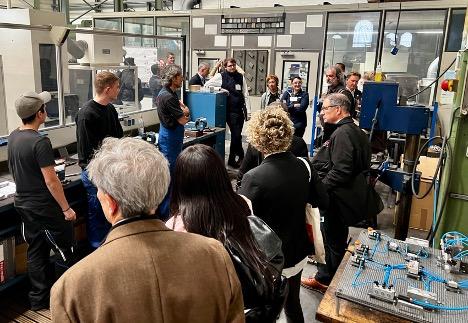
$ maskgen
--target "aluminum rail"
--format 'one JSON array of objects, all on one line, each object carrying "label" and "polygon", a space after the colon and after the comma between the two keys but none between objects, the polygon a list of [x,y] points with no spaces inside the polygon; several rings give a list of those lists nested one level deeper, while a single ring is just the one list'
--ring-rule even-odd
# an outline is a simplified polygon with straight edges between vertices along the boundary
[{"label": "aluminum rail", "polygon": [[[175,40],[182,41],[183,37],[168,36],[156,35],[148,35],[129,33],[125,33],[116,31],[112,31],[100,29],[89,29],[71,28],[70,31],[72,32],[86,34],[92,34],[103,35],[116,36],[135,37],[157,39]],[[0,28],[11,29],[35,30],[42,31],[50,31],[53,27],[50,25],[28,25],[22,24],[4,23],[0,23]]]}]

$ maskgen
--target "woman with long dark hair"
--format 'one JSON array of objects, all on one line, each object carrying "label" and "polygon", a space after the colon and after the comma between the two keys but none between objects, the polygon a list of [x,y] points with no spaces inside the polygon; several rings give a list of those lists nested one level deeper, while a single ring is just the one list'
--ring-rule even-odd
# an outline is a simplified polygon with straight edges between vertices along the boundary
[{"label": "woman with long dark hair", "polygon": [[[236,269],[242,288],[244,300],[244,308],[249,309],[257,308],[257,313],[262,312],[263,317],[249,320],[248,311],[246,315],[247,321],[274,322],[280,309],[274,313],[264,313],[262,309],[273,298],[274,279],[280,275],[281,269],[277,272],[272,268],[269,257],[265,255],[272,252],[261,250],[253,233],[249,221],[251,211],[245,199],[234,192],[233,188],[222,160],[215,150],[205,145],[195,145],[187,148],[179,155],[175,167],[173,181],[173,190],[170,208],[173,217],[167,225],[173,228],[183,228],[187,231],[216,239],[224,245],[230,254]],[[281,253],[280,246],[277,252]]]}]

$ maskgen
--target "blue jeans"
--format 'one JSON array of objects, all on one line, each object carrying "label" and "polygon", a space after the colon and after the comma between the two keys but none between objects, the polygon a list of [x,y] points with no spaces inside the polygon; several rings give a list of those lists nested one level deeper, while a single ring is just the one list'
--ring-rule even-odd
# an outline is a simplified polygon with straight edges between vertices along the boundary
[{"label": "blue jeans", "polygon": [[[184,130],[184,126],[179,125],[174,129],[169,129],[164,127],[161,122],[160,127],[158,143],[160,152],[165,156],[169,163],[169,166],[171,177],[172,178],[174,171],[176,160],[178,156],[182,150],[183,146]],[[165,221],[169,218],[170,208],[170,198],[172,186],[172,179],[171,184],[165,197],[158,208],[158,216],[161,220]]]},{"label": "blue jeans", "polygon": [[86,190],[87,196],[88,205],[87,220],[87,237],[91,247],[95,249],[99,247],[106,236],[112,225],[106,220],[99,201],[97,197],[97,189],[89,179],[87,170],[83,170],[81,174],[81,179]]}]

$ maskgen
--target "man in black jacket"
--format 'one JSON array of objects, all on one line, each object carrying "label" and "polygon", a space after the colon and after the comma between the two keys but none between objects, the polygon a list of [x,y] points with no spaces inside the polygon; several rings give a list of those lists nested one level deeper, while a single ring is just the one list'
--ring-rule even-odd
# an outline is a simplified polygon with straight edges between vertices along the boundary
[{"label": "man in black jacket", "polygon": [[[317,163],[313,162],[314,166],[326,187],[330,195],[332,202],[327,209],[320,209],[321,215],[325,218],[321,228],[324,240],[326,261],[325,265],[319,264],[317,273],[314,278],[302,279],[302,286],[322,292],[326,291],[345,253],[347,247],[348,225],[354,221],[349,212],[344,211],[343,205],[349,206],[354,209],[354,204],[359,204],[360,208],[363,201],[358,198],[367,188],[365,182],[360,185],[356,185],[361,178],[363,173],[369,169],[371,156],[370,147],[367,137],[354,123],[350,113],[350,102],[344,94],[336,93],[326,97],[323,103],[321,114],[325,123],[335,124],[337,128],[326,143],[322,147],[318,155],[327,157],[325,162]],[[365,214],[365,204],[362,211]]]}]

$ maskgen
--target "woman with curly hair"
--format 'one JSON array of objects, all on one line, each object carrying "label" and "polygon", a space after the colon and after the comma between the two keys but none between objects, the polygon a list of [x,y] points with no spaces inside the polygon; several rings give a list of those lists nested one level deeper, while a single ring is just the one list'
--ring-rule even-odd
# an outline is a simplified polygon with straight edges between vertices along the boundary
[{"label": "woman with curly hair", "polygon": [[304,162],[294,156],[291,152],[287,151],[292,141],[294,130],[293,124],[284,110],[280,107],[262,110],[254,114],[247,127],[248,140],[252,146],[264,154],[265,158],[259,166],[249,171],[244,175],[239,192],[251,200],[254,214],[264,220],[278,235],[282,241],[282,248],[285,259],[283,274],[288,277],[289,285],[289,293],[285,305],[285,311],[288,322],[304,322],[302,310],[299,297],[301,273],[311,249],[306,230],[305,215],[305,207],[307,202],[317,206],[325,207],[328,203],[328,196],[314,170],[309,171]]}]

